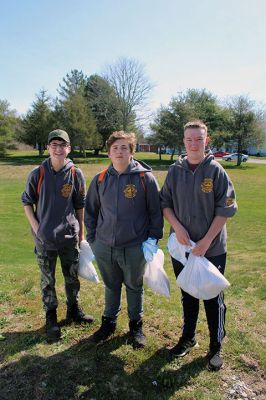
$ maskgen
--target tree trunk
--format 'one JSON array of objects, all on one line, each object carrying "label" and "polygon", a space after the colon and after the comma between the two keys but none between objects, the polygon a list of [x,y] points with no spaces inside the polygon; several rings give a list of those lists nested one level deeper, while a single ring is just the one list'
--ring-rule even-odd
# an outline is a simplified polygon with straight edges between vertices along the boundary
[{"label": "tree trunk", "polygon": [[171,153],[170,160],[173,161],[174,155],[175,150],[174,149]]},{"label": "tree trunk", "polygon": [[99,151],[101,150],[98,149],[94,149],[94,155],[97,156],[99,155]]},{"label": "tree trunk", "polygon": [[237,162],[237,166],[240,166],[241,164],[241,156],[240,156],[242,148],[240,147],[242,147],[241,144],[241,140],[239,137],[237,144],[237,151],[238,155]]},{"label": "tree trunk", "polygon": [[45,149],[44,150],[44,145],[40,144],[38,144],[39,157],[43,156]]},{"label": "tree trunk", "polygon": [[158,150],[159,160],[163,159],[161,157],[161,148],[159,145]]}]

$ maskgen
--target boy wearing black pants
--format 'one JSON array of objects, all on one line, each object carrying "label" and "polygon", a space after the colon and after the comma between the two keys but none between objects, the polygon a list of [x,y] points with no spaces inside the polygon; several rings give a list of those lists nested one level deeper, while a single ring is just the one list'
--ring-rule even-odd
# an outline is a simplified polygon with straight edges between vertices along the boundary
[{"label": "boy wearing black pants", "polygon": [[[237,209],[234,187],[229,177],[219,163],[215,161],[211,151],[205,154],[205,149],[208,142],[207,129],[206,125],[200,121],[191,121],[184,126],[184,142],[187,153],[186,157],[178,160],[169,169],[165,182],[161,191],[161,203],[164,215],[171,225],[171,232],[175,232],[178,241],[183,245],[190,245],[190,239],[197,244],[192,251],[195,256],[204,256],[208,259],[224,274],[226,259],[226,220],[234,215]],[[204,301],[205,308],[210,336],[210,346],[208,356],[208,367],[213,370],[219,370],[223,363],[220,353],[222,341],[225,335],[225,315],[226,309],[222,292],[215,298]],[[171,356],[182,357],[197,345],[195,335],[200,301],[182,290],[183,322],[183,332],[177,344],[170,351]],[[172,259],[174,271],[177,277],[184,267],[181,263]]]}]

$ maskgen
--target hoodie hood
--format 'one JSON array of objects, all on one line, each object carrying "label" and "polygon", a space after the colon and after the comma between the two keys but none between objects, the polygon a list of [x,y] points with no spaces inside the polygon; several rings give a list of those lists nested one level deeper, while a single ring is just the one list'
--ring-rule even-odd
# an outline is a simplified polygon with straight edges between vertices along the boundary
[{"label": "hoodie hood", "polygon": [[[56,173],[65,173],[71,169],[73,165],[74,165],[72,160],[70,159],[66,159],[66,164]],[[53,173],[53,167],[52,169],[51,159],[49,158],[47,159],[45,159],[42,164],[43,164],[44,168],[48,169],[50,173]]]},{"label": "hoodie hood", "polygon": [[[134,174],[142,172],[151,172],[152,170],[152,168],[142,161],[138,161],[134,159],[133,158],[128,166],[128,168],[120,175],[127,174]],[[111,164],[108,169],[108,172],[111,173],[116,173],[117,175],[117,171],[114,168],[112,164]]]},{"label": "hoodie hood", "polygon": [[[189,170],[190,169],[189,166],[187,156],[183,158],[179,157],[173,165]],[[211,150],[209,150],[206,154],[204,158],[199,165],[204,165],[208,164],[213,160],[215,159]]]}]

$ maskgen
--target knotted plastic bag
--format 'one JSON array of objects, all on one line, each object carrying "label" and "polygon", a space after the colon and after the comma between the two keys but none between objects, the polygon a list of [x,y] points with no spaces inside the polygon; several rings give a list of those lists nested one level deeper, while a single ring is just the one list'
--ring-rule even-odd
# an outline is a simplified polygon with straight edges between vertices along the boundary
[{"label": "knotted plastic bag", "polygon": [[84,240],[80,242],[80,253],[79,262],[78,275],[83,278],[95,283],[99,283],[99,278],[94,266],[92,262],[95,258],[91,248],[88,242]]},{"label": "knotted plastic bag", "polygon": [[179,243],[176,237],[176,235],[174,231],[169,237],[168,240],[167,247],[170,254],[173,258],[180,262],[181,262],[184,266],[187,261],[186,254],[187,253],[191,250],[191,246],[186,246]]},{"label": "knotted plastic bag", "polygon": [[183,269],[177,278],[176,282],[184,291],[188,293],[192,296],[199,299],[208,300],[215,297],[222,291],[226,288],[230,286],[230,284],[224,276],[220,272],[207,258],[203,257],[199,257],[194,255],[190,253],[188,258]]},{"label": "knotted plastic bag", "polygon": [[151,289],[156,293],[158,293],[168,297],[170,297],[170,285],[169,280],[163,266],[164,264],[164,254],[162,250],[158,249],[154,256],[152,261],[146,263],[144,277],[143,276],[144,282]]},{"label": "knotted plastic bag", "polygon": [[[186,292],[198,299],[208,300],[217,296],[222,291],[230,285],[228,281],[220,272],[217,267],[212,264],[207,258],[195,256],[191,251],[196,244],[191,240],[191,246],[186,246],[179,243],[174,232],[169,237],[167,246],[170,254],[173,258],[182,263],[184,266],[176,281],[179,286]],[[186,253],[190,253],[187,260]]]}]

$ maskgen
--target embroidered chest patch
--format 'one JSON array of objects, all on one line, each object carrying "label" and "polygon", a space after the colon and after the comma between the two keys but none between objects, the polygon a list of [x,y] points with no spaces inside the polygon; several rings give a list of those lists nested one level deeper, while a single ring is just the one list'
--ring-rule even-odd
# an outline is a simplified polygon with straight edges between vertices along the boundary
[{"label": "embroidered chest patch", "polygon": [[61,193],[63,197],[68,198],[70,196],[72,189],[72,185],[70,184],[64,184],[61,190]]},{"label": "embroidered chest patch", "polygon": [[137,190],[135,186],[136,185],[131,184],[127,184],[129,185],[126,185],[124,191],[123,189],[124,195],[125,197],[129,199],[136,197]]},{"label": "embroidered chest patch", "polygon": [[201,190],[205,193],[209,193],[213,191],[213,182],[212,178],[206,178],[202,181],[201,186]]}]

